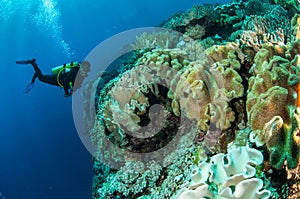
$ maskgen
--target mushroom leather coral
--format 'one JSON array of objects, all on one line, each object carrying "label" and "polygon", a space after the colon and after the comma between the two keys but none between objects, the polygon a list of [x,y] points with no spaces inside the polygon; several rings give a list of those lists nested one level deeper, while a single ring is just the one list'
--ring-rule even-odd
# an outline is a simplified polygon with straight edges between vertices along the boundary
[{"label": "mushroom leather coral", "polygon": [[293,42],[284,49],[287,49],[285,55],[278,56],[273,49],[276,47],[266,46],[258,51],[254,58],[254,64],[251,70],[254,74],[249,80],[249,87],[246,106],[249,123],[253,131],[251,134],[251,140],[255,141],[257,145],[261,145],[265,144],[270,152],[270,162],[272,166],[278,169],[284,165],[286,159],[288,168],[293,168],[297,165],[300,153],[299,137],[298,112],[297,107],[299,104],[299,77],[298,56],[294,52],[298,51],[299,46]]}]

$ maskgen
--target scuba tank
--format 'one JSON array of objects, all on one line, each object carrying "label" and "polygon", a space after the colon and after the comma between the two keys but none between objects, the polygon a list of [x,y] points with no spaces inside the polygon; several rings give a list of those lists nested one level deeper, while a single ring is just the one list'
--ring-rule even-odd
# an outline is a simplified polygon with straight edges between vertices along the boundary
[{"label": "scuba tank", "polygon": [[55,75],[53,74],[58,74],[62,72],[64,70],[66,72],[70,71],[72,69],[70,68],[76,67],[80,67],[80,63],[75,61],[76,62],[72,62],[62,65],[52,68],[52,74]]},{"label": "scuba tank", "polygon": [[63,86],[60,82],[59,78],[61,73],[65,73],[70,71],[72,68],[76,67],[80,67],[80,62],[72,62],[62,65],[52,68],[52,74],[55,75],[57,74],[57,77],[56,77],[58,85],[61,87],[63,87]]}]

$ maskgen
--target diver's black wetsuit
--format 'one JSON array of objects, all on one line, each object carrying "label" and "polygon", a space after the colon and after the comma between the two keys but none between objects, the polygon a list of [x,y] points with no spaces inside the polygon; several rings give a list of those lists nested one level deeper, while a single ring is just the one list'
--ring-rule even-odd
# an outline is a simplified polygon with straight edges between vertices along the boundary
[{"label": "diver's black wetsuit", "polygon": [[66,97],[67,96],[71,95],[70,90],[73,88],[71,88],[74,84],[75,79],[79,69],[79,67],[74,67],[69,70],[71,71],[65,72],[61,72],[58,78],[58,74],[50,75],[43,75],[40,69],[34,60],[30,64],[32,65],[35,71],[35,73],[31,81],[31,83],[34,83],[35,79],[37,78],[41,81],[49,84],[59,86],[63,86]]}]

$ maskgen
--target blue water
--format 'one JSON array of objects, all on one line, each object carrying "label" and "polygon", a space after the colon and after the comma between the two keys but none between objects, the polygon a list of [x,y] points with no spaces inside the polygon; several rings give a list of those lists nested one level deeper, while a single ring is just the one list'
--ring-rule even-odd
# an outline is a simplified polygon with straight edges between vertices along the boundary
[{"label": "blue water", "polygon": [[13,199],[86,199],[91,198],[92,180],[92,158],[81,142],[75,128],[72,115],[71,98],[63,98],[63,90],[37,81],[30,94],[24,94],[23,90],[31,78],[33,71],[31,66],[21,66],[15,64],[15,60],[34,57],[44,73],[49,73],[52,67],[73,60],[83,60],[93,48],[102,41],[115,34],[129,29],[156,25],[177,11],[184,11],[196,4],[206,3],[202,1],[190,0],[186,1],[180,0],[118,0],[79,0],[75,1],[67,0],[60,1],[52,0],[0,0],[0,58],[1,62],[0,83],[1,87],[0,108],[1,112],[0,121],[0,198]]}]

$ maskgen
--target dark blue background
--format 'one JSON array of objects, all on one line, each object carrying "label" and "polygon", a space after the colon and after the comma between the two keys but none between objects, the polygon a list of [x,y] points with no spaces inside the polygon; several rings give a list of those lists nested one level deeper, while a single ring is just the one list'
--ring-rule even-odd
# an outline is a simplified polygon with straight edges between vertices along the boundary
[{"label": "dark blue background", "polygon": [[[57,32],[47,29],[47,23],[38,26],[31,18],[37,11],[38,2],[52,3],[57,0],[7,0],[0,3],[0,65],[1,69],[0,76],[1,93],[0,104],[1,115],[0,120],[0,192],[8,199],[60,199],[64,198],[83,199],[91,198],[92,180],[92,158],[81,142],[75,128],[72,115],[71,98],[64,98],[62,89],[37,82],[29,94],[24,94],[23,90],[31,78],[33,73],[32,67],[16,65],[15,60],[34,57],[44,73],[49,73],[52,67],[73,60],[83,60],[94,47],[107,38],[122,31],[134,28],[152,26],[156,25],[177,11],[185,11],[194,5],[204,3],[203,1],[189,0],[109,0],[65,0],[57,2],[55,9],[61,14],[56,22],[62,27],[62,32]],[[63,52],[62,45],[58,42],[63,40],[70,45],[70,51],[75,53],[69,56]],[[26,6],[32,7],[26,10]],[[53,36],[53,32],[58,34]]]}]

